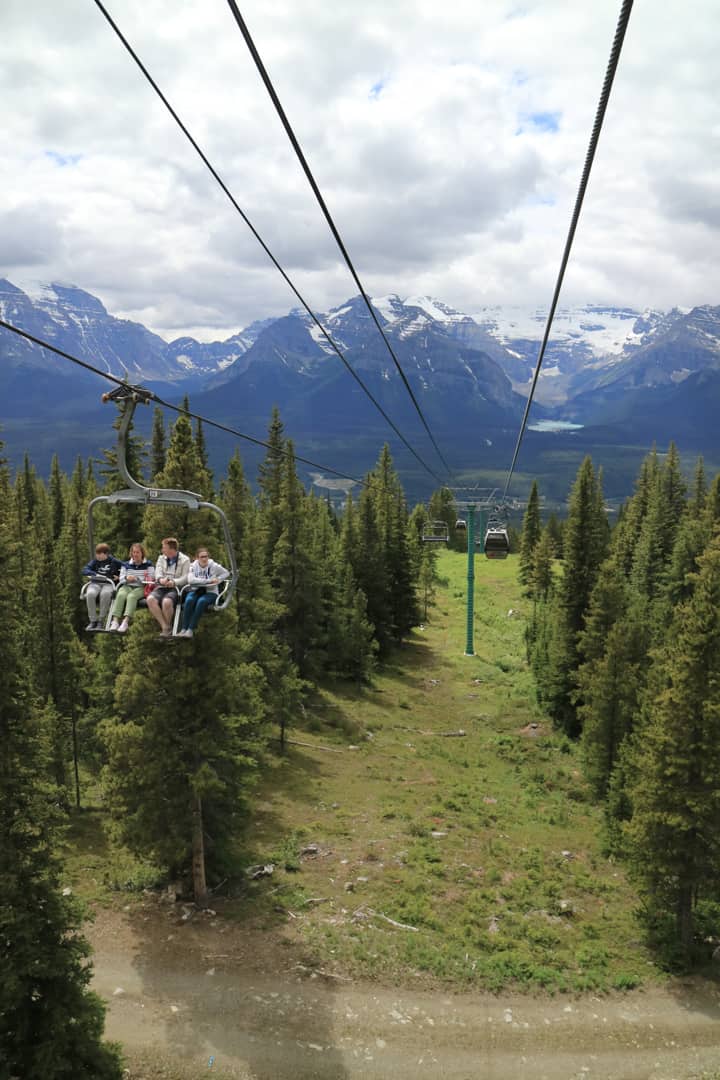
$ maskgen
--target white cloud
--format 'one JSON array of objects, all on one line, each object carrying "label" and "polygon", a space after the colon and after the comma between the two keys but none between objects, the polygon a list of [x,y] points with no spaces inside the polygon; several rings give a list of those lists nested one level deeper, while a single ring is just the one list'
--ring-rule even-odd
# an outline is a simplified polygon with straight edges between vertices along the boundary
[{"label": "white cloud", "polygon": [[[365,286],[371,293],[433,294],[462,310],[489,303],[548,305],[562,253],[620,4],[569,5],[565,0],[431,2],[427,0],[328,4],[326,0],[248,0],[242,11]],[[75,282],[101,298],[111,312],[140,320],[166,337],[191,332],[208,340],[228,335],[255,318],[281,314],[298,302],[183,137],[100,14],[87,0],[4,0],[0,74],[5,139],[0,147],[0,274]],[[715,56],[720,10],[713,0],[697,0],[690,20],[678,0],[661,5],[635,5],[563,292],[563,301],[665,307],[718,302],[720,78]],[[180,5],[164,0],[107,0],[110,11],[262,236],[315,310],[324,310],[356,292],[225,4]]]}]

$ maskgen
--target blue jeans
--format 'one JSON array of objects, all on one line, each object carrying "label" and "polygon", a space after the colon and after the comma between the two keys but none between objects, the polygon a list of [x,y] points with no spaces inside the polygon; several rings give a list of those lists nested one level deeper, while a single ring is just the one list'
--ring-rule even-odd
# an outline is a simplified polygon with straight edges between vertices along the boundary
[{"label": "blue jeans", "polygon": [[207,608],[214,606],[219,596],[215,593],[204,592],[200,590],[193,589],[188,591],[183,605],[182,614],[182,629],[188,629],[195,630],[202,615]]}]

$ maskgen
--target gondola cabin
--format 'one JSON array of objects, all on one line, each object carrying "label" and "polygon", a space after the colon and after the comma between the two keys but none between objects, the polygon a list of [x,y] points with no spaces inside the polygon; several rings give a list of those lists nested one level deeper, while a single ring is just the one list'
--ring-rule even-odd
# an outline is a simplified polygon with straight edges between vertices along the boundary
[{"label": "gondola cabin", "polygon": [[501,526],[489,526],[485,534],[484,543],[484,553],[487,558],[492,559],[503,559],[507,557],[509,553],[509,541],[507,529]]},{"label": "gondola cabin", "polygon": [[455,528],[456,532],[467,532],[467,523],[465,519],[459,518],[455,524]]}]

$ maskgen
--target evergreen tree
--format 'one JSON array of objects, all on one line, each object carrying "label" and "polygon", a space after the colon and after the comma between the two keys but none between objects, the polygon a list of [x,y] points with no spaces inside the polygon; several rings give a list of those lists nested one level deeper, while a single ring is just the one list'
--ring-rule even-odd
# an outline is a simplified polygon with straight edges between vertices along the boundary
[{"label": "evergreen tree", "polygon": [[337,674],[354,679],[359,684],[368,682],[375,667],[378,646],[374,636],[374,628],[367,615],[367,603],[364,593],[357,587],[349,564],[341,562],[338,573],[339,580],[336,603],[331,624],[330,654],[331,664]]},{"label": "evergreen tree", "polygon": [[[48,782],[42,718],[35,709],[22,642],[23,613],[12,590],[0,594],[0,736],[0,966],[0,1060],[3,1076],[37,1080],[120,1080],[121,1066],[116,1050],[102,1042],[104,1006],[87,988],[92,974],[87,962],[89,947],[79,932],[82,914],[77,902],[59,892],[60,867],[53,853],[58,843],[57,793]],[[0,561],[10,581],[18,567],[17,550],[7,522],[11,491],[5,464],[0,465]]]},{"label": "evergreen tree", "polygon": [[85,657],[76,635],[74,623],[79,607],[79,576],[74,562],[80,540],[75,536],[71,541],[63,530],[64,542],[53,546],[50,536],[50,506],[46,503],[46,510],[36,527],[36,550],[43,552],[43,558],[36,561],[28,579],[27,622],[27,650],[32,666],[34,686],[38,699],[51,705],[48,715],[52,722],[49,732],[54,780],[58,788],[66,792],[70,787],[67,766],[73,751],[73,733],[84,699],[82,686]]},{"label": "evergreen tree", "polygon": [[60,470],[57,454],[53,454],[48,492],[50,504],[50,537],[53,542],[58,539],[62,528],[64,517],[64,479]]},{"label": "evergreen tree", "polygon": [[285,473],[285,445],[284,430],[277,407],[274,407],[268,432],[268,450],[265,458],[259,468],[260,505],[263,513],[265,536],[265,545],[266,565],[270,568],[274,550],[284,526],[280,509]]},{"label": "evergreen tree", "polygon": [[[413,576],[407,537],[408,514],[405,498],[387,444],[381,451],[377,465],[366,480],[375,520],[380,559],[385,569],[385,578],[388,589],[388,621],[384,628],[386,637],[399,643],[407,633],[420,620],[417,605],[416,580]],[[379,633],[380,627],[369,613]]]},{"label": "evergreen tree", "polygon": [[578,710],[581,723],[585,772],[596,797],[604,799],[623,743],[633,730],[645,682],[645,666],[647,662],[647,636],[643,624],[632,617],[615,623],[608,631],[603,652],[579,669],[578,684],[582,702]]},{"label": "evergreen tree", "polygon": [[324,665],[325,611],[322,592],[323,571],[313,547],[312,518],[311,508],[296,473],[292,441],[287,441],[284,462],[284,473],[278,515],[283,527],[272,552],[271,580],[275,596],[283,609],[278,622],[278,630],[290,653],[292,659],[303,677],[317,677]]},{"label": "evergreen tree", "polygon": [[538,603],[546,600],[554,584],[554,560],[555,552],[553,539],[549,529],[544,529],[534,550],[528,586],[529,595]]},{"label": "evergreen tree", "polygon": [[228,845],[238,826],[262,734],[265,711],[262,701],[263,676],[258,666],[243,655],[232,621],[225,616],[207,616],[197,637],[184,644],[181,664],[175,649],[153,647],[153,631],[142,623],[130,633],[115,685],[115,715],[103,724],[103,733],[108,749],[108,764],[102,775],[118,835],[135,851],[152,857],[176,876],[192,879],[195,902],[205,904],[209,880],[217,880],[228,865]]},{"label": "evergreen tree", "polygon": [[533,482],[524,518],[520,543],[519,562],[519,576],[521,583],[529,589],[534,568],[534,557],[536,548],[541,538],[542,531],[537,481]]},{"label": "evergreen tree", "polygon": [[675,914],[677,939],[686,956],[690,954],[693,938],[693,911],[699,897],[715,895],[720,879],[720,789],[717,782],[720,766],[720,538],[716,537],[701,560],[698,583],[689,601],[677,609],[667,643],[658,663],[667,685],[657,694],[638,743],[635,782],[631,795],[634,816],[626,828],[631,847],[632,866],[648,898],[650,909],[658,913],[668,910]]},{"label": "evergreen tree", "polygon": [[[195,510],[179,505],[157,505],[148,507],[145,513],[142,531],[136,539],[144,535],[149,556],[153,561],[159,552],[161,540],[166,536],[173,536],[179,539],[181,549],[192,557],[199,545],[208,545],[213,556],[222,562],[217,549],[219,530],[217,514],[207,509]],[[181,413],[172,429],[164,467],[155,480],[159,488],[173,489],[194,492],[204,497],[210,488],[210,478],[200,459],[192,431],[190,419]]]},{"label": "evergreen tree", "polygon": [[563,553],[564,525],[558,519],[555,513],[551,513],[547,521],[545,528],[552,543],[555,558],[562,559]]},{"label": "evergreen tree", "polygon": [[150,475],[153,483],[155,483],[157,477],[164,469],[165,465],[166,451],[164,422],[163,411],[159,406],[154,409],[151,443],[150,460]]},{"label": "evergreen tree", "polygon": [[630,499],[618,524],[614,538],[614,547],[618,554],[618,565],[626,577],[630,575],[644,520],[648,511],[651,495],[655,488],[660,468],[656,451],[653,447],[652,452],[645,458],[641,466],[633,497]]},{"label": "evergreen tree", "polygon": [[213,477],[211,469],[210,469],[202,421],[197,418],[195,428],[195,444],[199,461],[204,472],[208,478],[209,484],[206,497],[208,501],[212,501]]},{"label": "evergreen tree", "polygon": [[[107,542],[118,557],[122,559],[127,558],[131,544],[138,541],[142,535],[143,505],[134,503],[120,503],[113,506],[98,505],[95,515],[95,542]],[[125,489],[127,485],[118,469],[118,447],[106,448],[99,462],[98,472],[102,480],[101,494],[106,495]],[[143,439],[133,434],[132,423],[127,433],[125,459],[128,473],[138,482],[143,483],[143,464],[145,453]],[[122,421],[122,410],[113,422],[113,429],[118,430]]]},{"label": "evergreen tree", "polygon": [[690,515],[698,519],[703,511],[707,495],[708,488],[704,465],[704,461],[701,454],[697,460],[694,475],[691,493],[687,508]]},{"label": "evergreen tree", "polygon": [[579,640],[590,598],[607,545],[607,524],[602,505],[602,493],[589,456],[581,466],[571,494],[564,541],[564,572],[556,590],[557,622],[552,629],[552,645],[548,653],[548,662],[553,667],[544,677],[546,705],[556,724],[570,735],[579,735],[580,723],[576,709],[577,701],[575,690],[576,672],[580,661]]}]

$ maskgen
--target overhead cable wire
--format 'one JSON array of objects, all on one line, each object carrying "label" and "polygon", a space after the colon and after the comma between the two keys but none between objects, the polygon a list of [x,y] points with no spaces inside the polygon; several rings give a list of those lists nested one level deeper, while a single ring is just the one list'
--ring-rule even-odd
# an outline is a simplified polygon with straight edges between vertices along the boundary
[{"label": "overhead cable wire", "polygon": [[421,465],[441,487],[443,482],[413,447],[391,419],[346,358],[320,320],[299,291],[239,204],[222,178],[149,72],[100,0],[93,0],[123,45],[214,178],[272,263],[279,272],[290,289],[321,332],[331,348],[401,441]]},{"label": "overhead cable wire", "polygon": [[589,178],[623,43],[634,0],[623,0],[604,80],[570,226],[540,349],[523,417],[517,442],[503,492],[503,499],[506,498],[519,453],[555,313]]},{"label": "overhead cable wire", "polygon": [[453,474],[442,453],[431,430],[403,369],[370,301],[324,199],[298,140],[276,92],[272,81],[266,69],[235,0],[227,0],[229,6],[288,137],[340,251],[375,325],[383,340],[429,438],[438,456],[452,480]]},{"label": "overhead cable wire", "polygon": [[[363,481],[331,468],[284,450],[278,450],[267,442],[239,431],[223,424],[168,402],[152,391],[147,391],[147,398],[160,406],[201,422],[231,435],[237,438],[279,453],[285,457],[292,457],[294,460],[346,480],[364,486]],[[87,362],[23,330],[0,318],[0,326],[29,341],[119,386],[127,386],[127,381],[102,370]]]}]

